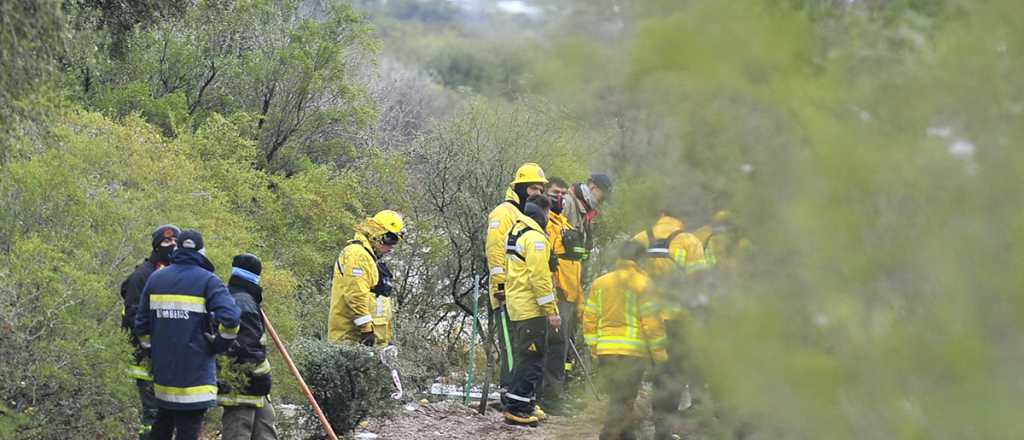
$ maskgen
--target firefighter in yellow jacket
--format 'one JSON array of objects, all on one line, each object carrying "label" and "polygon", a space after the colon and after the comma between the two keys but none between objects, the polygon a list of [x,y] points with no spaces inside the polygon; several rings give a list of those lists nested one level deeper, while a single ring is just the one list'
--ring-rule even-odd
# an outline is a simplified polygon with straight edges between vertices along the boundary
[{"label": "firefighter in yellow jacket", "polygon": [[547,191],[551,206],[547,228],[552,250],[557,259],[553,280],[562,324],[558,332],[549,338],[549,348],[545,361],[544,377],[540,400],[545,410],[550,413],[568,412],[565,379],[568,364],[569,344],[575,343],[575,335],[580,316],[583,312],[582,264],[586,251],[583,233],[572,226],[566,217],[562,215],[568,186],[565,181],[557,177],[551,177]]},{"label": "firefighter in yellow jacket", "polygon": [[665,347],[665,334],[658,308],[659,303],[651,287],[652,281],[636,261],[645,252],[645,248],[635,242],[628,242],[622,247],[615,270],[596,279],[592,285],[583,316],[585,341],[599,361],[599,367],[607,388],[610,399],[604,426],[599,439],[636,439],[640,429],[633,411],[634,404],[646,367],[656,363],[663,363],[667,358]]},{"label": "firefighter in yellow jacket", "polygon": [[654,225],[635,235],[632,240],[645,248],[644,268],[657,284],[656,290],[667,336],[667,353],[670,360],[661,365],[655,379],[654,407],[656,431],[655,439],[671,438],[676,413],[687,387],[683,369],[685,361],[685,329],[690,320],[687,305],[699,306],[707,302],[707,294],[697,291],[703,284],[701,278],[706,275],[708,264],[705,257],[703,242],[696,236],[684,231],[684,223],[672,209],[664,209]]},{"label": "firefighter in yellow jacket", "polygon": [[703,227],[695,233],[704,243],[705,254],[708,265],[715,268],[717,272],[728,277],[734,277],[739,275],[738,264],[740,259],[747,255],[751,249],[751,242],[745,235],[743,230],[735,223],[732,212],[725,210],[715,212],[712,218],[712,223]]},{"label": "firefighter in yellow jacket", "polygon": [[544,231],[548,217],[548,199],[543,195],[530,197],[525,205],[524,215],[520,216],[510,233],[506,243],[508,252],[506,291],[507,309],[511,321],[513,352],[515,363],[511,385],[504,396],[505,410],[504,416],[507,423],[535,426],[543,415],[536,409],[535,394],[543,375],[543,364],[549,332],[557,332],[561,322],[558,312],[552,280],[550,243]]},{"label": "firefighter in yellow jacket", "polygon": [[499,336],[500,381],[502,386],[507,388],[510,384],[515,360],[511,355],[510,329],[507,311],[504,307],[506,288],[506,242],[509,232],[522,213],[526,199],[530,196],[543,193],[545,185],[548,181],[542,168],[534,163],[525,163],[517,169],[514,179],[506,191],[506,199],[489,213],[485,249],[489,275],[489,290],[492,318],[498,322]]},{"label": "firefighter in yellow jacket", "polygon": [[[375,292],[382,279],[377,261],[390,252],[404,236],[404,220],[398,212],[384,209],[357,226],[353,239],[344,247],[334,265],[330,313],[328,320],[328,341],[360,343],[369,346],[385,342],[391,337],[389,328],[386,332],[374,331],[383,326],[390,328],[390,301],[387,301],[388,308],[384,320],[380,319],[381,314]],[[375,324],[374,313],[379,316]]]}]

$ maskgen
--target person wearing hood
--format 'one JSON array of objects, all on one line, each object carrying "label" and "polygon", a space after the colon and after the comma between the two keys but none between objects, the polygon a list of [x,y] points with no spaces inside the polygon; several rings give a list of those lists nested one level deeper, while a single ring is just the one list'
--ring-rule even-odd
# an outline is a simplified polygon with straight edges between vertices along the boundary
[{"label": "person wearing hood", "polygon": [[342,250],[334,265],[331,302],[328,320],[328,341],[355,343],[371,346],[388,343],[391,337],[391,318],[390,298],[384,295],[387,311],[379,310],[376,292],[389,289],[379,287],[383,281],[390,286],[389,271],[383,278],[378,265],[380,258],[391,252],[404,236],[405,229],[404,220],[400,214],[390,209],[379,212],[356,227],[355,235]]},{"label": "person wearing hood", "polygon": [[139,440],[148,440],[158,409],[154,395],[150,365],[150,360],[146,351],[141,348],[139,341],[132,330],[141,293],[150,275],[170,264],[171,254],[176,247],[177,238],[181,231],[176,225],[166,224],[155,229],[151,235],[152,250],[150,256],[137,266],[132,273],[121,285],[121,296],[123,301],[122,320],[121,328],[128,333],[130,343],[133,347],[133,361],[127,366],[126,374],[135,380],[141,402]]},{"label": "person wearing hood", "polygon": [[224,355],[227,361],[220,373],[221,378],[218,383],[218,404],[224,408],[222,419],[222,440],[277,440],[274,409],[269,399],[272,384],[271,367],[267,358],[267,349],[261,307],[263,300],[263,290],[260,284],[263,263],[256,255],[245,253],[233,257],[231,276],[228,282],[228,289],[240,310],[240,328],[236,341]]},{"label": "person wearing hood", "polygon": [[215,355],[224,352],[238,336],[240,311],[228,290],[214,272],[214,265],[206,258],[202,234],[194,230],[184,230],[178,237],[178,247],[171,256],[171,265],[152,274],[143,288],[134,322],[134,331],[143,349],[150,351],[155,396],[159,409],[151,433],[151,439],[198,440],[206,410],[216,405],[217,395],[217,375]]},{"label": "person wearing hood", "polygon": [[[575,229],[583,233],[586,252],[593,250],[592,223],[599,213],[598,208],[610,197],[612,190],[612,180],[609,175],[602,173],[593,173],[585,183],[578,183],[571,186],[564,196],[564,208],[562,214]],[[587,255],[583,254],[585,260]]]},{"label": "person wearing hood", "polygon": [[538,421],[547,417],[536,406],[535,395],[543,377],[543,367],[549,332],[557,332],[561,324],[552,279],[552,261],[551,246],[545,231],[549,214],[549,203],[547,197],[541,194],[529,198],[525,204],[524,215],[519,216],[506,241],[508,274],[506,289],[507,310],[511,322],[514,365],[512,383],[502,398],[505,405],[504,419],[511,424],[535,426]]},{"label": "person wearing hood", "polygon": [[498,323],[499,331],[498,341],[499,345],[500,385],[507,388],[510,384],[515,359],[511,355],[510,329],[508,314],[504,306],[506,291],[506,241],[509,233],[516,221],[522,214],[527,198],[544,192],[544,186],[548,181],[542,168],[537,163],[525,163],[518,168],[514,178],[506,192],[506,199],[488,214],[485,250],[489,273],[489,293],[492,318]]}]

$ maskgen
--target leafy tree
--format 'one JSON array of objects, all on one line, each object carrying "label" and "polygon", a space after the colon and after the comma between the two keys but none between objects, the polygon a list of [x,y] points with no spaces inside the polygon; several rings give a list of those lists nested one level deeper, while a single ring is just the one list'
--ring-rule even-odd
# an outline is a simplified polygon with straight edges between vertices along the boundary
[{"label": "leafy tree", "polygon": [[[415,232],[402,261],[404,283],[397,296],[405,328],[399,327],[401,338],[435,341],[449,348],[448,361],[464,366],[464,345],[469,329],[475,276],[484,282],[487,272],[483,249],[487,213],[502,200],[516,168],[523,162],[536,161],[544,165],[547,174],[576,178],[585,172],[584,166],[591,159],[586,149],[593,140],[583,133],[556,107],[540,101],[521,101],[509,104],[499,104],[483,99],[476,99],[435,125],[416,140],[409,150],[401,152],[410,159],[400,163],[408,168],[406,187],[411,190],[408,200],[411,215],[415,218]],[[480,317],[485,320],[488,309],[485,286],[481,291]],[[415,346],[423,343],[410,341]]]},{"label": "leafy tree", "polygon": [[86,13],[82,18],[93,22],[96,27],[108,32],[110,39],[108,50],[110,59],[119,62],[124,60],[128,53],[128,43],[131,36],[136,27],[144,27],[181,16],[192,2],[181,0],[159,0],[155,1],[137,0],[118,1],[112,0],[73,0],[71,3]]},{"label": "leafy tree", "polygon": [[167,134],[174,134],[197,124],[213,113],[227,115],[245,112],[255,118],[252,136],[258,142],[261,152],[254,165],[291,175],[313,163],[328,163],[347,153],[359,130],[371,121],[375,113],[359,77],[374,48],[368,26],[360,14],[344,3],[331,1],[321,9],[308,13],[295,1],[280,2],[256,0],[241,2],[202,2],[187,11],[180,21],[165,21],[134,38],[127,68],[136,87],[104,89],[95,99],[97,107],[110,109],[120,114],[160,106],[168,109],[156,112],[150,120],[161,125]]}]

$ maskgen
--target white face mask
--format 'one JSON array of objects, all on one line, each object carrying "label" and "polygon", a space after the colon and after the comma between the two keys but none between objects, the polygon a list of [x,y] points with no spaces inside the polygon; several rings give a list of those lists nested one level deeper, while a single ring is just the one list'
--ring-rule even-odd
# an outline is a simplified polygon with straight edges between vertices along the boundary
[{"label": "white face mask", "polygon": [[584,184],[579,186],[582,194],[588,205],[592,207],[596,207],[596,202],[594,199],[590,189],[588,185]]}]

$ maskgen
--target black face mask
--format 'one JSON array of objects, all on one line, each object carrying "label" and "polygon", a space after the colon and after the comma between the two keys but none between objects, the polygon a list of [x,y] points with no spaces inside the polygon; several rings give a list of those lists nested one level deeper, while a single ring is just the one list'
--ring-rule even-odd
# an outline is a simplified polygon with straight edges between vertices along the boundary
[{"label": "black face mask", "polygon": [[526,201],[529,197],[527,189],[529,186],[529,184],[523,183],[518,184],[514,185],[513,189],[519,199],[518,206],[521,212],[524,212]]},{"label": "black face mask", "polygon": [[161,247],[154,248],[153,255],[156,261],[161,262],[170,262],[172,252],[176,249],[172,246],[165,247]]},{"label": "black face mask", "polygon": [[561,214],[564,208],[564,196],[553,196],[549,195],[550,203],[551,201],[551,206],[550,210],[557,214]]}]

